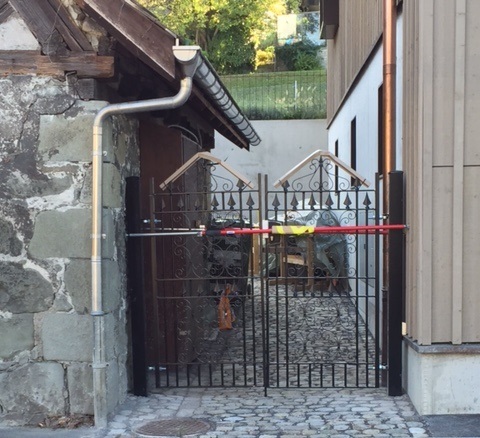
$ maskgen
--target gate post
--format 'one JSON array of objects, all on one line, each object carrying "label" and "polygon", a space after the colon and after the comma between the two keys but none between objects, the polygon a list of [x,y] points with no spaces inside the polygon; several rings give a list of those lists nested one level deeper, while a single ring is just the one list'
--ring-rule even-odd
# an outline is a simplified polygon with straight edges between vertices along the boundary
[{"label": "gate post", "polygon": [[[130,301],[131,311],[132,349],[133,381],[133,394],[139,396],[147,396],[147,376],[145,310],[144,305],[143,260],[142,239],[137,237],[128,237],[126,243],[127,273],[127,288]],[[125,196],[126,210],[126,214],[125,218],[127,234],[133,233],[137,233],[141,231],[140,198],[140,182],[139,177],[128,177],[126,180],[126,192]]]},{"label": "gate post", "polygon": [[[403,230],[390,230],[388,236],[389,242],[388,269],[389,273],[388,290],[388,379],[387,383],[389,396],[397,396],[402,395],[402,323],[404,279],[404,235]],[[389,175],[390,193],[388,209],[389,213],[389,224],[404,224],[404,175],[402,171],[391,171]]]}]

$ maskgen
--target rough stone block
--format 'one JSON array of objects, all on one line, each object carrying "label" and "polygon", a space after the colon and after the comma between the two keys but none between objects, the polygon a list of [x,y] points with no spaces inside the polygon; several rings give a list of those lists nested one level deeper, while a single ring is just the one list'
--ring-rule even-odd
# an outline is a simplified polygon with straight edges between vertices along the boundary
[{"label": "rough stone block", "polygon": [[90,253],[90,240],[88,230],[91,229],[91,211],[86,209],[72,209],[63,212],[57,211],[47,211],[39,214],[36,219],[35,225],[34,234],[29,246],[29,251],[32,256],[37,258],[58,257],[88,257]]},{"label": "rough stone block", "polygon": [[123,196],[122,191],[121,176],[119,171],[113,164],[105,163],[103,169],[103,205],[107,207],[118,208],[123,207]]},{"label": "rough stone block", "polygon": [[29,363],[21,367],[0,374],[0,404],[3,409],[3,414],[0,414],[0,418],[15,421],[21,424],[34,424],[44,419],[46,415],[65,414],[64,383],[64,370],[61,364],[41,362],[43,363]]},{"label": "rough stone block", "polygon": [[64,279],[65,283],[66,292],[71,298],[72,303],[75,310],[78,313],[88,314],[91,309],[91,262],[88,260],[78,259],[76,260],[71,260],[69,264],[66,267]]},{"label": "rough stone block", "polygon": [[[70,260],[66,268],[65,275],[65,281],[66,291],[72,299],[73,306],[77,313],[89,313],[91,310],[91,264],[90,260],[79,260]],[[103,303],[104,308],[107,312],[116,310],[120,304],[121,298],[125,296],[125,292],[122,288],[121,277],[121,273],[117,261],[111,260],[104,260],[102,267],[102,281]]]},{"label": "rough stone block", "polygon": [[[72,209],[65,211],[48,211],[40,213],[37,217],[35,224],[34,234],[29,246],[29,252],[32,257],[39,258],[57,257],[60,258],[87,258],[91,256],[91,210],[83,209]],[[113,217],[112,212],[105,210],[103,217],[103,231],[107,238],[103,240],[102,249],[102,256],[109,258],[113,257],[114,235]]]},{"label": "rough stone block", "polygon": [[119,403],[120,403],[121,397],[119,393],[119,371],[118,366],[116,362],[110,362],[107,371],[107,409],[109,413],[114,412]]},{"label": "rough stone block", "polygon": [[4,219],[0,218],[0,253],[16,256],[20,255],[22,247],[22,243],[21,242],[16,235],[15,231],[12,224]]},{"label": "rough stone block", "polygon": [[93,336],[92,317],[89,315],[83,315],[60,313],[47,313],[44,318],[41,329],[41,335],[43,346],[43,356],[45,360],[77,361],[80,362],[91,362],[92,358],[92,344]]},{"label": "rough stone block", "polygon": [[104,274],[102,282],[103,286],[104,304],[106,311],[113,311],[119,308],[121,301],[126,295],[126,286],[122,281],[122,274],[117,261],[104,260]]},{"label": "rough stone block", "polygon": [[90,365],[81,363],[73,363],[68,366],[67,373],[68,387],[70,403],[70,412],[76,414],[93,414],[93,377],[92,368]]},{"label": "rough stone block", "polygon": [[13,315],[9,318],[0,318],[0,358],[9,358],[20,351],[29,350],[34,347],[34,333],[33,314],[21,314],[19,315]]},{"label": "rough stone block", "polygon": [[33,313],[48,310],[53,303],[54,293],[52,286],[45,278],[36,271],[32,269],[25,268],[20,264],[0,261],[0,270],[1,274],[0,289],[0,309],[16,314],[23,313]]},{"label": "rough stone block", "polygon": [[[71,161],[75,162],[79,161],[88,162],[92,161],[93,123],[96,114],[101,108],[105,106],[105,102],[92,101],[90,102],[79,102],[66,113],[58,115],[43,115],[40,119],[39,146],[38,151],[44,161]],[[105,146],[111,142],[108,135],[108,127],[106,130],[108,141],[104,141]]]}]

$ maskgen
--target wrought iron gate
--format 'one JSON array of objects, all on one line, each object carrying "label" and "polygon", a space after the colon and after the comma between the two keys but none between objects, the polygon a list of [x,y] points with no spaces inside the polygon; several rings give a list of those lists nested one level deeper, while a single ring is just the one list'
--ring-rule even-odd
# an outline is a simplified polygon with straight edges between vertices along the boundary
[{"label": "wrought iron gate", "polygon": [[[278,181],[276,189],[269,189],[269,180],[259,178],[256,188],[240,176],[237,181],[217,163],[202,158],[166,183],[152,181],[150,195],[150,216],[142,231],[132,236],[149,237],[143,240],[147,257],[145,283],[147,311],[147,362],[156,387],[223,386],[302,387],[367,387],[379,385],[380,300],[378,271],[380,234],[362,227],[378,224],[376,190],[365,189],[359,179],[341,177],[335,163],[328,157],[319,156],[310,160],[307,174]],[[353,227],[347,234],[335,227]]]}]

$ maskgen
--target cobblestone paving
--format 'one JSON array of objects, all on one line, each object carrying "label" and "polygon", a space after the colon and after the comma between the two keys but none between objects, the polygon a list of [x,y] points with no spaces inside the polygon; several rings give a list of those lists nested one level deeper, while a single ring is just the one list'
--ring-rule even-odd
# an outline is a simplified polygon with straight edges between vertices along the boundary
[{"label": "cobblestone paving", "polygon": [[387,397],[385,389],[281,389],[270,390],[266,398],[262,389],[234,389],[192,388],[190,389],[166,389],[147,398],[130,396],[109,423],[108,430],[96,432],[88,436],[99,438],[107,437],[130,438],[141,436],[134,432],[138,427],[151,421],[169,418],[194,418],[207,420],[213,423],[215,428],[199,437],[203,438],[226,437],[250,438],[299,437],[330,437],[334,438],[374,436],[378,438],[389,437],[425,437],[429,436],[423,423],[406,396],[396,397]]}]

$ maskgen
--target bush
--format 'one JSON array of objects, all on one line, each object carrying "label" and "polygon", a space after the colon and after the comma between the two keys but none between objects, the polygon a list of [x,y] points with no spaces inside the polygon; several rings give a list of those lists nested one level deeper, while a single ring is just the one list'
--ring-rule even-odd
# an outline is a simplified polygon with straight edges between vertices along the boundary
[{"label": "bush", "polygon": [[268,47],[264,50],[257,50],[256,55],[255,63],[257,68],[261,66],[269,65],[270,64],[274,64],[275,58],[275,50],[273,46],[269,46],[271,47]]},{"label": "bush", "polygon": [[314,70],[320,68],[321,64],[318,54],[320,47],[307,40],[290,44],[286,44],[276,48],[276,58],[283,62],[287,69],[291,71],[295,71]]}]

